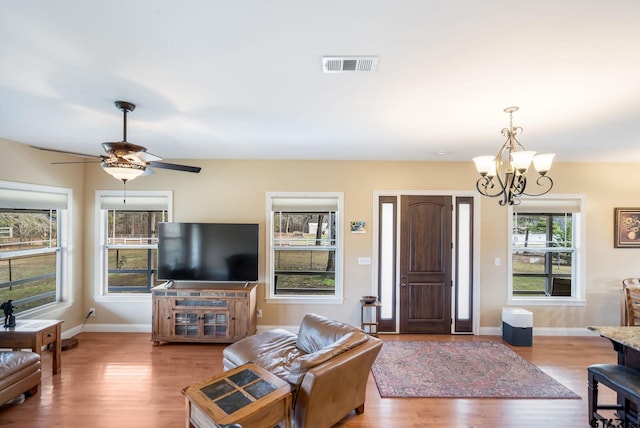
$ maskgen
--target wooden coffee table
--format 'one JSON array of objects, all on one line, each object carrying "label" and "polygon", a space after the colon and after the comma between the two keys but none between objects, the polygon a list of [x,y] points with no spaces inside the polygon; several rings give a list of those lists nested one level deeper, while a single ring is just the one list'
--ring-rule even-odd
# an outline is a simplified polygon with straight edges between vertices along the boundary
[{"label": "wooden coffee table", "polygon": [[234,423],[239,424],[244,428],[262,428],[273,427],[284,420],[287,428],[291,427],[290,417],[292,396],[290,385],[269,372],[254,364],[249,363],[183,389],[187,414],[186,427],[205,428]]},{"label": "wooden coffee table", "polygon": [[43,346],[51,344],[53,353],[52,364],[52,370],[53,376],[61,372],[61,325],[63,321],[59,320],[16,320],[16,327],[3,327],[0,322],[0,348],[10,348],[14,350],[26,349],[30,349],[40,355]]}]

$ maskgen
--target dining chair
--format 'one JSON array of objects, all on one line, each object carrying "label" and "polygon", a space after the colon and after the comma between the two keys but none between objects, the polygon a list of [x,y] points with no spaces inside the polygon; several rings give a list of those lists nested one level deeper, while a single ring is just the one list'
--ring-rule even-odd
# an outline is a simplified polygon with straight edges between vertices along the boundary
[{"label": "dining chair", "polygon": [[625,289],[625,297],[627,313],[627,326],[640,326],[640,286],[626,286]]},{"label": "dining chair", "polygon": [[626,292],[625,290],[627,286],[635,286],[640,287],[640,277],[630,277],[622,280],[622,285],[623,285],[622,289],[621,306],[621,325],[625,326],[629,325],[628,320],[627,307],[626,300]]}]

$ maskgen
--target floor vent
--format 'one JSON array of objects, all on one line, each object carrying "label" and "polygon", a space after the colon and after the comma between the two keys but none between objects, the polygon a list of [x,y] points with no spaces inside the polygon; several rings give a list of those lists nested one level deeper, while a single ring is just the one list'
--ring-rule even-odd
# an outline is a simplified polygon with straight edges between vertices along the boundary
[{"label": "floor vent", "polygon": [[358,57],[323,57],[323,72],[326,73],[360,72],[374,72],[377,65],[378,57],[374,56],[360,56]]}]

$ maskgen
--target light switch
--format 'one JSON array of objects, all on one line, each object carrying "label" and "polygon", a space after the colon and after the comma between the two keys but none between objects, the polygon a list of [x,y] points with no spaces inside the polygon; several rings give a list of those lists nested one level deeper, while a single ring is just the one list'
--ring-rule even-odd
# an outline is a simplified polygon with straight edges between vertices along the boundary
[{"label": "light switch", "polygon": [[496,257],[494,262],[495,264],[495,266],[500,266],[501,264],[501,259],[498,257]]}]

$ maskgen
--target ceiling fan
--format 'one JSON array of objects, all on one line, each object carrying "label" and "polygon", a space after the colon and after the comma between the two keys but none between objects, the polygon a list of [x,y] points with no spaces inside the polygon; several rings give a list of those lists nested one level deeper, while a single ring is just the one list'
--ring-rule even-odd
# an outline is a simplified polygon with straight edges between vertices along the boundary
[{"label": "ceiling fan", "polygon": [[[162,158],[147,152],[145,147],[134,144],[127,141],[127,114],[131,112],[136,108],[135,104],[125,101],[115,101],[115,106],[123,112],[123,137],[122,141],[116,142],[103,142],[102,146],[107,155],[91,155],[74,152],[31,146],[33,148],[41,150],[69,154],[89,158],[94,158],[101,162],[101,166],[106,172],[125,183],[134,179],[141,175],[153,174],[153,172],[149,167],[197,173],[202,169],[198,167],[161,162]],[[58,164],[75,163],[77,162],[54,162]]]}]

